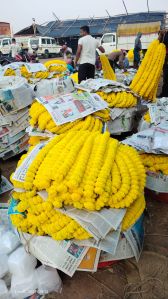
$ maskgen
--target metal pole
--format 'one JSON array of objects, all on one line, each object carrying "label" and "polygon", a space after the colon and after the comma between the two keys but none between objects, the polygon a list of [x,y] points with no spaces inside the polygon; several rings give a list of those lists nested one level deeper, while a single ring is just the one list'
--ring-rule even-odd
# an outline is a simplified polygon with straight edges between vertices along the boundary
[{"label": "metal pole", "polygon": [[122,0],[126,13],[128,15],[127,7],[126,6],[124,0]]},{"label": "metal pole", "polygon": [[149,12],[149,0],[147,0],[147,4],[148,14]]},{"label": "metal pole", "polygon": [[32,18],[33,22],[33,28],[34,36],[36,36],[36,27],[35,18]]}]

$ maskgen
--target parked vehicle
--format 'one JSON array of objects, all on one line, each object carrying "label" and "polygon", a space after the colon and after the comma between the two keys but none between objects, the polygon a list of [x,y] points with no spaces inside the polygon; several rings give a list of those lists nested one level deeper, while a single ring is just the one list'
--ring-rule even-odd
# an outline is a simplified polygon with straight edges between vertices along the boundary
[{"label": "parked vehicle", "polygon": [[[101,43],[105,50],[105,53],[108,54],[117,49],[122,49],[129,50],[134,48],[135,39],[137,35],[138,31],[142,33],[141,43],[142,41],[142,50],[146,50],[147,49],[149,45],[153,40],[158,38],[158,33],[161,28],[161,22],[148,22],[150,23],[146,23],[124,24],[119,24],[117,28],[116,32],[105,33],[102,37],[101,39]],[[167,24],[165,18],[165,25]]]},{"label": "parked vehicle", "polygon": [[5,38],[0,38],[0,56],[3,55],[9,55],[11,46],[11,38],[9,37],[3,37]]},{"label": "parked vehicle", "polygon": [[59,56],[61,51],[61,49],[62,47],[57,44],[54,38],[49,37],[45,37],[37,36],[38,37],[33,37],[29,38],[28,43],[28,48],[30,53],[33,53],[34,50],[36,50],[38,56],[41,56],[47,58],[51,56]]}]

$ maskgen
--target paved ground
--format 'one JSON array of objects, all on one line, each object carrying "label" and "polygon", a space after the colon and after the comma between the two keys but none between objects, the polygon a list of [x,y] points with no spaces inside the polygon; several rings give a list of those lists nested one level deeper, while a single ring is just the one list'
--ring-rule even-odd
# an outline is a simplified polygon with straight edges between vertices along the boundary
[{"label": "paved ground", "polygon": [[[71,278],[60,273],[63,281],[63,291],[61,295],[57,294],[48,295],[45,299],[127,299],[168,299],[168,215],[168,204],[162,202],[156,201],[151,198],[147,197],[147,211],[145,227],[145,236],[144,249],[139,263],[136,263],[134,259],[120,262],[109,268],[100,270],[94,274],[83,272],[78,272]],[[15,168],[18,157],[16,157],[6,162],[1,162],[2,174],[8,178],[9,176]],[[7,194],[2,200],[7,200],[8,196]]]}]

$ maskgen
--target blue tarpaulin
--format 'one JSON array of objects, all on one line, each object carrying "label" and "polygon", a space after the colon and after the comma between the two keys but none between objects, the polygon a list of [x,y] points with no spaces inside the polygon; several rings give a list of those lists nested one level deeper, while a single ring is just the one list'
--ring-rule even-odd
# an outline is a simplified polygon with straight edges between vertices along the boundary
[{"label": "blue tarpaulin", "polygon": [[[105,33],[110,32],[116,32],[119,24],[147,23],[148,22],[156,22],[160,21],[163,28],[166,12],[143,12],[141,13],[137,13],[125,15],[119,15],[111,17],[97,18],[82,19],[64,20],[58,20],[47,23],[47,25],[37,25],[37,34],[45,36],[50,36],[55,38],[78,37],[79,35],[79,30],[81,26],[88,25],[90,28],[91,34],[95,36],[100,36]],[[31,26],[24,29],[17,33],[17,35],[29,34],[32,26]]]}]

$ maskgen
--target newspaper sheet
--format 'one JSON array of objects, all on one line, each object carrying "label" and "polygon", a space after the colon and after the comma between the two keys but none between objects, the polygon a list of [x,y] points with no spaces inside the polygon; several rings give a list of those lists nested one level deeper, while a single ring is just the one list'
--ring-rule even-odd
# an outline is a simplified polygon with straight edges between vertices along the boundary
[{"label": "newspaper sheet", "polygon": [[0,195],[7,192],[12,190],[13,189],[13,185],[7,180],[8,179],[3,176],[2,177],[2,181],[0,185]]},{"label": "newspaper sheet", "polygon": [[3,225],[7,228],[11,228],[10,221],[9,223],[8,210],[8,204],[6,203],[0,203],[0,226]]},{"label": "newspaper sheet", "polygon": [[50,138],[54,137],[56,134],[52,134],[52,133],[46,130],[42,131],[38,128],[36,128],[29,126],[30,127],[26,128],[26,132],[30,135],[28,136],[36,136]]},{"label": "newspaper sheet", "polygon": [[116,73],[115,74],[117,78],[117,81],[122,83],[128,86],[130,85],[137,71],[138,70],[136,70],[132,68],[131,68],[126,72],[128,73],[123,73],[123,71],[119,69],[116,69]]},{"label": "newspaper sheet", "polygon": [[34,148],[24,160],[20,166],[18,167],[13,175],[13,179],[20,182],[24,182],[27,171],[32,162],[40,150],[45,146],[47,142],[42,142],[40,143],[34,147]]},{"label": "newspaper sheet", "polygon": [[135,256],[136,260],[138,261],[140,257],[143,248],[144,234],[144,228],[143,223],[144,219],[144,215],[142,215],[134,225],[134,226],[127,231],[121,234],[116,250],[115,254],[114,255],[104,251],[101,252],[100,261],[100,262],[111,261],[119,260],[123,259],[127,259]]},{"label": "newspaper sheet", "polygon": [[7,134],[8,136],[8,138],[12,138],[16,135],[22,131],[26,129],[29,124],[28,118],[22,117],[24,118],[19,121],[15,123],[11,126],[7,125],[7,126],[0,127],[0,134],[1,142],[5,142],[6,138],[4,138]]},{"label": "newspaper sheet", "polygon": [[125,118],[129,118],[132,117],[132,116],[136,111],[137,110],[136,107],[132,107],[134,108],[115,108],[109,109],[110,111],[110,115],[112,120],[116,120],[114,119],[124,116]]},{"label": "newspaper sheet", "polygon": [[0,126],[10,125],[11,126],[14,122],[16,125],[20,125],[20,120],[25,117],[26,119],[29,115],[29,112],[27,107],[19,111],[16,112],[18,113],[12,113],[4,116],[0,115]]},{"label": "newspaper sheet", "polygon": [[157,125],[165,121],[168,121],[168,98],[159,98],[156,103],[152,104],[148,104],[149,113],[151,121],[151,124],[156,125]]},{"label": "newspaper sheet", "polygon": [[72,93],[64,95],[57,97],[52,96],[35,98],[37,101],[45,107],[50,114],[53,120],[57,125],[61,125],[66,123],[71,122],[84,117],[93,113],[100,110],[104,109],[108,107],[107,103],[100,98],[97,94],[91,94],[87,92],[80,94],[76,93]]},{"label": "newspaper sheet", "polygon": [[163,193],[168,193],[168,176],[161,174],[162,173],[147,172],[146,187],[147,188],[153,191]]},{"label": "newspaper sheet", "polygon": [[115,255],[116,251],[120,236],[120,229],[116,230],[118,231],[115,231],[108,233],[104,239],[101,239],[98,241],[93,238],[88,239],[86,240],[82,240],[80,241],[76,240],[77,244],[81,245],[82,246],[86,246],[96,248],[100,250],[106,251],[107,252],[113,255]]},{"label": "newspaper sheet", "polygon": [[86,90],[91,92],[95,92],[99,90],[99,89],[113,87],[128,89],[128,87],[123,84],[119,82],[105,79],[101,78],[97,78],[99,79],[89,79],[85,81],[82,81],[79,85],[77,84],[74,86],[77,88]]},{"label": "newspaper sheet", "polygon": [[101,251],[97,249],[93,248],[89,248],[89,249],[86,255],[85,256],[77,269],[79,271],[96,272],[97,270],[99,260]]},{"label": "newspaper sheet", "polygon": [[126,212],[126,209],[107,209],[105,208],[98,212],[83,210],[79,210],[68,206],[62,209],[58,209],[60,212],[76,220],[83,227],[93,236],[95,240],[99,241],[100,239],[104,239],[108,233],[112,230],[117,230],[119,227],[121,223]]},{"label": "newspaper sheet", "polygon": [[163,123],[145,130],[133,135],[122,142],[125,144],[128,144],[136,148],[141,151],[143,151],[149,153],[160,154],[165,153],[163,154],[168,154],[168,122],[163,122]]},{"label": "newspaper sheet", "polygon": [[112,120],[108,121],[107,123],[108,131],[112,134],[122,134],[120,133],[131,131],[133,126],[134,122],[133,123],[135,112],[136,112],[136,108],[123,109],[119,108],[113,108],[115,109],[110,109],[110,115]]},{"label": "newspaper sheet", "polygon": [[18,142],[12,144],[4,149],[4,151],[0,153],[0,158],[3,158],[3,160],[9,159],[9,158],[26,150],[27,150],[28,146],[28,142],[29,138],[27,134],[26,134],[21,138],[17,141]]},{"label": "newspaper sheet", "polygon": [[54,95],[55,97],[56,95],[58,96],[60,95],[74,92],[75,90],[74,84],[71,78],[66,79],[60,78],[53,78],[55,79],[47,80],[42,80],[38,83],[36,84],[35,89],[35,95],[38,99],[38,97],[50,96]]},{"label": "newspaper sheet", "polygon": [[47,68],[43,65],[45,64],[39,63],[24,63],[24,64],[26,68],[29,73],[35,73],[41,71],[47,71]]},{"label": "newspaper sheet", "polygon": [[74,241],[56,241],[49,237],[42,236],[33,236],[26,233],[20,233],[20,238],[22,243],[28,251],[44,264],[60,270],[72,277],[75,272],[86,254],[89,248],[87,247],[77,245]]},{"label": "newspaper sheet", "polygon": [[27,83],[27,82],[24,78],[18,77],[4,77],[0,78],[0,115],[4,115],[8,114],[12,112],[15,112],[28,106],[32,103],[33,97],[33,92],[31,88]]},{"label": "newspaper sheet", "polygon": [[26,135],[25,131],[22,131],[16,135],[15,136],[10,138],[8,135],[3,138],[3,141],[0,137],[0,152],[2,152],[11,145],[15,143]]}]

